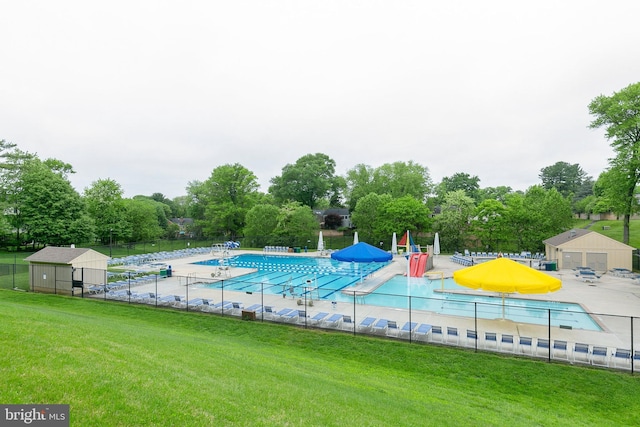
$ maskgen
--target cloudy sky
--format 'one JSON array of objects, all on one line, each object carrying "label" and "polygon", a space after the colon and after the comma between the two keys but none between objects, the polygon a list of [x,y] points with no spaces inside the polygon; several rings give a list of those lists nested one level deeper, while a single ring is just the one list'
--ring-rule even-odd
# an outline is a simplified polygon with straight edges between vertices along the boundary
[{"label": "cloudy sky", "polygon": [[239,163],[255,173],[266,192],[271,178],[305,154],[321,152],[336,160],[339,175],[361,162],[376,168],[385,163],[411,160],[428,168],[435,183],[459,171],[479,176],[481,187],[504,185],[523,190],[539,181],[540,169],[560,161],[578,164],[596,179],[613,153],[601,130],[589,130],[588,103],[599,94],[608,95],[640,80],[639,29],[640,3],[636,0],[491,1],[305,0],[162,1],[0,0],[0,138],[17,144],[20,149],[71,163],[77,172],[70,180],[79,193],[97,179],[111,178],[120,183],[127,197],[158,192],[171,198],[185,194],[188,182],[207,179],[216,166]]}]

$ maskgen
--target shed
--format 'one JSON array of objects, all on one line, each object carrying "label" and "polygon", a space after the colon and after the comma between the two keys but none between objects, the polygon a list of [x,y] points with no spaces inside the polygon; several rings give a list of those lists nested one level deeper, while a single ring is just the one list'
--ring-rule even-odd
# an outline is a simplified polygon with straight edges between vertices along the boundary
[{"label": "shed", "polygon": [[35,292],[41,292],[72,295],[74,288],[79,288],[89,284],[97,285],[106,283],[107,263],[109,257],[89,248],[59,247],[48,246],[24,259],[29,262],[29,273],[30,289]]},{"label": "shed", "polygon": [[582,229],[572,229],[543,241],[548,259],[557,262],[558,269],[571,269],[584,266],[589,267],[597,271],[606,271],[616,268],[632,269],[632,258],[635,248],[610,238],[592,230]]}]

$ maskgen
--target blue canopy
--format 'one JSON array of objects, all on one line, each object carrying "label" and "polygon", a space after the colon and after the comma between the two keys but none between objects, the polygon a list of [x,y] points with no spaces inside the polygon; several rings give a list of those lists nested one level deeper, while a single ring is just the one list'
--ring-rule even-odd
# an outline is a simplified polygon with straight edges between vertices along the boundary
[{"label": "blue canopy", "polygon": [[391,260],[393,256],[392,254],[364,242],[360,242],[356,244],[335,252],[331,254],[331,258],[339,261],[352,262],[359,262],[363,263],[372,262],[385,262]]}]

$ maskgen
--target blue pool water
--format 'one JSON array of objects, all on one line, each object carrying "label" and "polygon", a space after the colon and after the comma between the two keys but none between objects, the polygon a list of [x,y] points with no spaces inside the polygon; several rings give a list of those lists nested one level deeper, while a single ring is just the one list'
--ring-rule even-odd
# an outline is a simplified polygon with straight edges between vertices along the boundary
[{"label": "blue pool water", "polygon": [[[305,293],[305,288],[312,287],[316,288],[311,296],[315,298],[334,300],[336,295],[343,289],[356,284],[389,263],[353,263],[337,261],[329,258],[300,257],[250,254],[243,254],[222,260],[215,259],[198,262],[194,264],[215,266],[226,265],[243,268],[256,268],[258,272],[224,280],[224,289],[245,292],[263,292],[271,294],[279,294],[283,293],[301,295]],[[222,283],[212,283],[209,287],[222,287]]]},{"label": "blue pool water", "polygon": [[[395,276],[367,296],[357,296],[357,303],[397,308],[429,311],[441,314],[491,319],[502,318],[504,309],[504,318],[517,322],[547,325],[550,313],[552,326],[601,331],[600,327],[578,304],[517,298],[505,298],[503,307],[502,298],[493,296],[460,294],[450,291],[469,290],[458,285],[451,279],[410,278]],[[225,259],[223,264],[246,268],[256,268],[257,272],[207,285],[212,288],[222,288],[232,291],[290,295],[341,302],[354,303],[354,296],[341,291],[355,284],[389,263],[375,263],[363,264],[342,262],[326,258],[298,257],[270,255],[245,254]],[[217,266],[221,265],[221,260],[214,259],[198,262],[194,264]]]},{"label": "blue pool water", "polygon": [[362,298],[365,304],[388,306],[409,309],[409,295],[411,299],[411,309],[431,311],[441,314],[471,317],[475,315],[480,318],[491,319],[502,318],[504,309],[504,318],[521,323],[548,324],[550,313],[552,326],[563,326],[572,328],[598,331],[602,330],[598,324],[579,304],[551,301],[534,300],[519,298],[505,298],[503,307],[502,298],[497,296],[460,294],[446,291],[465,290],[469,289],[457,285],[452,279],[442,279],[431,280],[424,278],[413,278],[409,280],[402,276],[396,276],[382,285],[373,293]]}]

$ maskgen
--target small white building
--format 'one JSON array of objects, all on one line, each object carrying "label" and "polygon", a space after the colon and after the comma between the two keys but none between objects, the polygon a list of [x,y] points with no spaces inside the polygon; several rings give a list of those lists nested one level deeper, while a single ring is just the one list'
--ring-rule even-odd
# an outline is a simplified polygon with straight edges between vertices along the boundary
[{"label": "small white building", "polygon": [[566,232],[559,234],[544,241],[546,254],[548,260],[557,262],[558,269],[572,269],[578,267],[590,267],[597,271],[606,271],[616,268],[632,269],[634,248],[594,231],[585,229],[573,229]]},{"label": "small white building", "polygon": [[29,279],[31,291],[72,295],[74,288],[81,288],[86,284],[102,284],[106,282],[108,256],[88,248],[73,248],[48,246],[24,259],[29,262]]}]

